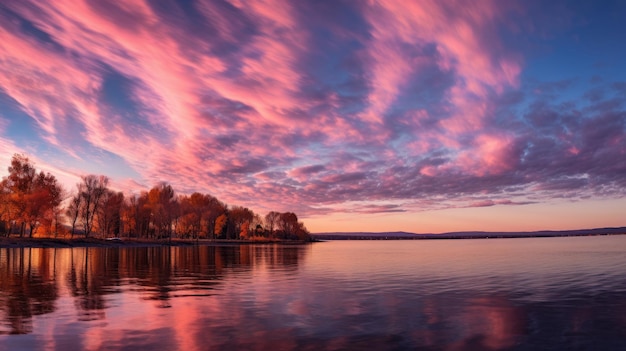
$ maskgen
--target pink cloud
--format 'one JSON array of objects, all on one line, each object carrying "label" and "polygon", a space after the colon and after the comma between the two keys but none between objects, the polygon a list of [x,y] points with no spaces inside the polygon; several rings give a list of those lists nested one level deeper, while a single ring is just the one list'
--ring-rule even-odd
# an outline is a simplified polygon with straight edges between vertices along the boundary
[{"label": "pink cloud", "polygon": [[494,206],[496,203],[494,201],[490,200],[484,200],[482,201],[474,202],[469,205],[469,207],[487,207]]},{"label": "pink cloud", "polygon": [[306,166],[297,168],[290,171],[289,174],[291,177],[296,179],[300,181],[305,181],[311,177],[311,175],[316,174],[326,169],[323,165],[309,165],[311,166]]},{"label": "pink cloud", "polygon": [[[599,190],[601,183],[620,184],[620,162],[605,162],[623,156],[625,140],[620,110],[602,108],[603,96],[595,93],[593,112],[568,110],[545,103],[530,104],[527,115],[513,114],[503,101],[519,87],[522,59],[507,48],[500,34],[516,9],[500,1],[467,2],[363,2],[330,6],[337,20],[328,20],[328,9],[317,9],[318,4],[282,1],[193,2],[194,16],[188,16],[173,3],[164,9],[146,1],[116,2],[64,1],[49,3],[12,2],[6,6],[19,18],[0,23],[0,90],[36,123],[38,136],[83,163],[98,159],[98,153],[112,154],[139,176],[135,180],[124,174],[113,181],[121,189],[150,186],[160,181],[170,182],[179,192],[207,191],[227,202],[265,209],[315,211],[319,208],[352,211],[349,202],[365,198],[372,201],[421,201],[410,209],[454,207],[456,202],[486,201],[482,193],[487,188],[494,192],[487,200],[497,203],[505,190],[517,191],[510,201],[526,202],[524,190],[558,191],[576,184]],[[43,39],[19,26],[21,20],[45,34]],[[106,97],[107,87],[122,96]],[[581,181],[577,174],[588,174],[590,181]],[[345,19],[333,11],[350,11]],[[588,114],[589,125],[577,119]],[[385,212],[385,207],[366,209]],[[80,174],[73,167],[67,173]]]},{"label": "pink cloud", "polygon": [[[207,86],[222,87],[231,85],[230,80],[223,80],[217,75],[225,69],[221,59],[216,57],[206,57],[198,64],[190,61],[183,51],[185,42],[176,41],[167,33],[169,29],[158,22],[151,10],[139,2],[119,8],[94,8],[86,3],[59,2],[53,8],[41,7],[41,11],[49,15],[48,21],[60,25],[47,27],[57,41],[80,52],[88,60],[108,62],[121,72],[140,81],[142,86],[132,92],[144,106],[150,106],[156,111],[150,115],[150,123],[173,133],[176,137],[164,146],[157,135],[140,138],[127,132],[124,124],[110,125],[93,100],[85,99],[100,84],[100,80],[92,81],[90,72],[77,71],[76,63],[54,53],[46,53],[50,58],[43,59],[36,48],[25,47],[22,40],[8,34],[5,43],[15,42],[10,52],[24,53],[15,60],[23,62],[31,71],[58,72],[50,79],[49,87],[58,91],[63,76],[82,77],[84,82],[73,89],[65,88],[68,92],[66,99],[36,100],[23,96],[24,106],[32,106],[32,111],[43,111],[43,120],[37,120],[51,138],[59,135],[53,128],[55,119],[64,111],[76,109],[86,130],[85,136],[92,144],[122,156],[137,168],[146,169],[148,179],[159,178],[160,166],[177,167],[197,160],[198,156],[188,145],[193,145],[207,127],[199,114],[200,94]],[[296,106],[285,89],[297,84],[298,76],[283,59],[290,54],[287,44],[279,40],[261,36],[252,49],[264,53],[259,60],[245,58],[243,72],[247,77],[265,85],[247,93],[233,95],[248,103],[253,102],[264,118],[279,117],[278,121],[284,122],[280,111]],[[290,24],[286,18],[277,18],[276,13],[267,11],[267,7],[255,6],[263,14],[271,14],[271,21],[280,20],[277,25],[269,23],[268,27]],[[30,93],[18,85],[9,95],[18,97],[25,95],[37,97],[42,94]],[[129,16],[135,24],[133,31],[124,24]],[[53,110],[57,101],[71,104]],[[246,127],[251,128],[257,120],[249,120]],[[31,76],[27,71],[14,79]],[[227,88],[220,91],[229,97]],[[275,72],[283,66],[286,71]],[[16,86],[6,81],[3,85]],[[231,159],[227,154],[223,159]]]},{"label": "pink cloud", "polygon": [[483,134],[477,136],[473,142],[473,147],[467,149],[460,153],[457,159],[457,163],[466,173],[473,174],[480,176],[488,174],[499,174],[512,169],[519,157],[515,155],[512,143],[513,137],[505,135],[493,135]]},{"label": "pink cloud", "polygon": [[436,63],[441,70],[453,72],[456,76],[454,85],[448,89],[447,98],[451,103],[450,117],[440,122],[446,131],[456,134],[479,130],[484,126],[484,120],[488,118],[490,93],[500,94],[507,88],[516,86],[521,68],[516,58],[503,56],[497,40],[493,35],[497,22],[507,10],[504,4],[490,1],[470,4],[461,2],[454,4],[435,1],[421,1],[419,2],[399,3],[389,2],[377,4],[367,11],[369,20],[373,27],[373,41],[370,52],[372,67],[372,84],[374,88],[370,96],[372,107],[368,113],[378,116],[383,113],[395,99],[411,73],[418,72],[428,66],[421,65],[419,59],[401,49],[399,44],[418,45],[434,44],[438,57]]}]

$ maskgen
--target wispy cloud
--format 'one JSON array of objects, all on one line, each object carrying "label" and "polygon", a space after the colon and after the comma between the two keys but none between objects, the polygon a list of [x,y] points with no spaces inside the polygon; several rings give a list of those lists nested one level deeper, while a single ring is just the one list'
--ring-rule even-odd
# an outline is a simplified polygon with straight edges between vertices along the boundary
[{"label": "wispy cloud", "polygon": [[[526,203],[550,197],[623,196],[626,188],[626,114],[623,82],[602,82],[573,96],[554,99],[563,90],[577,85],[577,81],[535,82],[522,79],[525,62],[523,48],[512,48],[508,41],[519,32],[515,19],[526,14],[523,3],[492,1],[473,3],[449,1],[383,2],[198,1],[184,2],[98,2],[70,0],[50,2],[11,2],[0,6],[0,87],[36,125],[38,136],[68,155],[88,161],[95,148],[121,158],[139,177],[118,179],[120,187],[168,181],[181,192],[198,190],[211,193],[226,201],[261,209],[297,210],[304,215],[327,211],[383,212],[461,206],[485,206]],[[389,202],[355,209],[348,204],[359,200]],[[9,135],[4,135],[5,150],[17,150]]]}]

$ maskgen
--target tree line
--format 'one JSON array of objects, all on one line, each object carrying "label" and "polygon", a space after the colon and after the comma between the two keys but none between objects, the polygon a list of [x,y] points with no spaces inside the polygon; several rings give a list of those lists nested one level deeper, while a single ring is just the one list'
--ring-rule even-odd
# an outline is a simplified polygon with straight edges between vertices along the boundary
[{"label": "tree line", "polygon": [[109,178],[102,175],[84,175],[74,189],[66,192],[53,174],[36,171],[34,164],[25,155],[17,154],[12,157],[7,176],[0,183],[0,235],[8,235],[54,237],[118,237],[156,239],[184,238],[189,239],[251,239],[310,240],[309,232],[294,212],[269,212],[263,217],[247,208],[239,206],[229,206],[212,195],[195,192],[189,195],[183,194],[178,195],[169,183],[161,183],[139,194],[128,195],[109,189]]}]

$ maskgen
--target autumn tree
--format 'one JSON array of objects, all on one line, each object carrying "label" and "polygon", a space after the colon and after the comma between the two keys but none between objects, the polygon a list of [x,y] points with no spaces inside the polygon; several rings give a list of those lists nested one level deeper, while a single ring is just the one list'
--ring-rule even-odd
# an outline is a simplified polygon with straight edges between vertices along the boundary
[{"label": "autumn tree", "polygon": [[305,226],[303,222],[298,222],[296,227],[295,236],[299,239],[297,240],[306,241],[311,241],[312,239],[310,233],[306,227]]},{"label": "autumn tree", "polygon": [[200,236],[209,237],[214,235],[216,221],[219,216],[224,213],[226,209],[226,205],[211,195],[196,192],[188,196],[184,195],[179,198],[181,213],[179,224],[182,236],[189,236],[196,239]]},{"label": "autumn tree", "polygon": [[7,180],[3,179],[0,183],[0,234],[7,236],[10,234],[11,224],[10,226],[11,218],[10,193],[7,184]]},{"label": "autumn tree", "polygon": [[217,217],[214,229],[214,233],[216,237],[221,237],[226,234],[224,233],[227,231],[227,227],[228,219],[227,212],[225,212],[221,214],[221,215]]},{"label": "autumn tree", "polygon": [[148,202],[151,212],[152,224],[155,229],[157,238],[167,235],[171,240],[172,230],[172,224],[177,215],[177,211],[178,205],[173,188],[169,184],[161,183],[150,190],[148,194]]},{"label": "autumn tree", "polygon": [[200,217],[197,211],[193,205],[191,200],[191,196],[181,195],[179,199],[181,214],[178,225],[178,232],[179,236],[186,237],[197,238],[200,228]]},{"label": "autumn tree", "polygon": [[49,173],[44,173],[42,170],[33,180],[31,191],[25,198],[27,203],[26,207],[27,218],[31,237],[35,234],[40,225],[45,224],[49,233],[51,231],[52,223],[56,225],[55,220],[58,220],[55,214],[61,203],[62,199],[63,190],[55,177]]},{"label": "autumn tree", "polygon": [[302,222],[299,222],[296,214],[291,212],[280,213],[277,224],[283,238],[290,239],[296,239],[304,241],[310,241],[310,234]]},{"label": "autumn tree", "polygon": [[148,202],[148,192],[144,192],[139,195],[134,195],[129,198],[123,209],[124,213],[123,217],[125,218],[126,222],[125,228],[128,228],[128,236],[144,237],[148,237],[150,222],[150,217],[151,211]]},{"label": "autumn tree", "polygon": [[63,190],[55,177],[49,173],[37,173],[34,166],[26,156],[15,154],[8,169],[9,175],[2,181],[3,213],[7,223],[19,223],[19,235],[23,238],[28,224],[29,236],[34,235],[41,224],[45,223],[52,224],[54,220],[54,213],[61,203]]},{"label": "autumn tree", "polygon": [[180,200],[182,216],[181,217],[181,229],[184,229],[187,234],[193,238],[198,238],[200,235],[202,230],[203,218],[208,210],[209,203],[208,202],[208,196],[197,192],[195,192],[189,196],[182,196]]},{"label": "autumn tree", "polygon": [[298,222],[298,219],[296,214],[292,212],[286,212],[279,215],[278,224],[279,230],[281,230],[286,237],[294,233]]},{"label": "autumn tree", "polygon": [[[121,211],[120,216],[122,222],[121,226],[129,238],[134,228],[132,213],[130,203],[130,199],[126,199],[122,203]],[[135,196],[131,196],[131,198],[133,197]]]},{"label": "autumn tree", "polygon": [[11,208],[11,221],[19,224],[20,237],[23,237],[29,217],[28,210],[28,198],[32,192],[36,171],[34,167],[26,156],[19,154],[15,154],[11,160],[11,164],[8,169],[9,174],[6,180],[6,184],[9,194],[9,201]]},{"label": "autumn tree", "polygon": [[215,232],[214,228],[216,224],[217,218],[221,215],[227,210],[227,206],[222,202],[215,197],[207,195],[208,205],[207,210],[204,217],[206,228],[207,226],[207,233],[210,234]]},{"label": "autumn tree", "polygon": [[212,235],[215,231],[216,222],[218,217],[226,212],[227,206],[215,197],[207,194],[206,193],[203,197],[202,207],[203,209],[201,217],[201,221],[202,231],[207,233],[207,237]]},{"label": "autumn tree", "polygon": [[0,233],[7,237],[11,232],[12,223],[11,210],[11,193],[9,188],[7,179],[3,179],[0,182]]},{"label": "autumn tree", "polygon": [[123,202],[124,204],[124,196],[122,192],[116,192],[108,190],[102,198],[102,204],[97,215],[97,222],[100,233],[104,236],[113,235],[118,237],[122,229],[122,219],[121,221]]},{"label": "autumn tree", "polygon": [[246,237],[250,234],[248,233],[250,226],[250,224],[254,218],[254,214],[250,209],[239,206],[233,206],[229,212],[229,216],[234,226],[233,232],[240,237]]}]

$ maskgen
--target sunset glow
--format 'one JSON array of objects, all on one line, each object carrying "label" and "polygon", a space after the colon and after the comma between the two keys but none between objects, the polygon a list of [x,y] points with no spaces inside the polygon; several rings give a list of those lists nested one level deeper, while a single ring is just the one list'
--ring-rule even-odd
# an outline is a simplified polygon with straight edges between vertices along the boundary
[{"label": "sunset glow", "polygon": [[271,210],[296,212],[311,232],[342,231],[406,231],[423,233],[469,230],[508,231],[626,226],[626,49],[622,37],[626,30],[626,3],[619,1],[411,1],[147,1],[61,1],[8,1],[0,5],[0,174],[4,175],[13,153],[24,153],[40,168],[53,173],[70,192],[84,174],[101,174],[112,178],[112,188],[128,193],[146,191],[159,182],[169,182],[178,194],[208,193],[231,205],[243,205],[263,215]]}]

